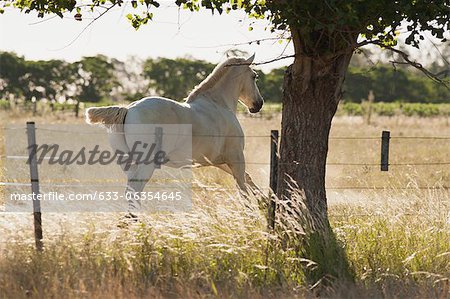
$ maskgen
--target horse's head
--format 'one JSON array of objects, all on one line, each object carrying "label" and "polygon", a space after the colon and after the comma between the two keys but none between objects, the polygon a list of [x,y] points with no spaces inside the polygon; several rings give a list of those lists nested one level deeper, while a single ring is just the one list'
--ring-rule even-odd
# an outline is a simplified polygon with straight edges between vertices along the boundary
[{"label": "horse's head", "polygon": [[264,101],[262,97],[256,84],[257,74],[254,70],[251,69],[250,65],[253,61],[255,57],[255,53],[252,56],[245,60],[245,61],[241,67],[243,70],[241,74],[241,78],[242,85],[239,98],[242,103],[248,108],[251,113],[256,113],[260,111],[263,105]]}]

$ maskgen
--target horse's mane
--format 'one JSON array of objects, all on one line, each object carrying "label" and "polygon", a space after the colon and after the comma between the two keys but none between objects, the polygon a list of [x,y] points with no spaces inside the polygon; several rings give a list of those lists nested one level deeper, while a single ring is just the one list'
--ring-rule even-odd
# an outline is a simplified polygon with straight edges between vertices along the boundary
[{"label": "horse's mane", "polygon": [[211,73],[198,85],[190,92],[186,99],[187,103],[193,102],[200,94],[210,89],[227,73],[229,69],[228,65],[243,63],[246,59],[242,57],[230,57],[225,61],[217,65]]}]

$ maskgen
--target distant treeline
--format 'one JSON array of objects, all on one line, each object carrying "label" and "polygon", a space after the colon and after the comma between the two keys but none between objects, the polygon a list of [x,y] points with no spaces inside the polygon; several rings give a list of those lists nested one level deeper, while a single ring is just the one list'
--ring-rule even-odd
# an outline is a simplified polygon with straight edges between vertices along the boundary
[{"label": "distant treeline", "polygon": [[442,84],[437,83],[417,71],[411,71],[411,69],[399,68],[395,69],[392,65],[381,65],[374,67],[350,67],[344,85],[344,100],[351,102],[360,102],[367,97],[370,89],[374,92],[376,102],[384,102],[388,103],[393,102],[428,103],[450,103],[450,90]]},{"label": "distant treeline", "polygon": [[[70,99],[83,102],[101,102],[133,101],[148,95],[159,95],[182,101],[193,87],[202,81],[213,69],[215,65],[206,61],[187,58],[168,59],[164,58],[141,60],[132,58],[124,62],[101,55],[90,57],[84,57],[78,61],[70,63],[63,60],[31,61],[10,52],[0,52],[0,100],[38,100],[45,99],[51,102],[63,102]],[[350,67],[345,84],[344,102],[360,102],[367,97],[369,90],[373,90],[376,102],[405,102],[446,103],[450,102],[450,93],[447,88],[434,82],[420,74],[403,69],[395,69],[391,66],[380,65],[375,67]],[[281,102],[284,68],[278,68],[266,73],[259,71],[258,85],[263,96],[268,102]]]}]

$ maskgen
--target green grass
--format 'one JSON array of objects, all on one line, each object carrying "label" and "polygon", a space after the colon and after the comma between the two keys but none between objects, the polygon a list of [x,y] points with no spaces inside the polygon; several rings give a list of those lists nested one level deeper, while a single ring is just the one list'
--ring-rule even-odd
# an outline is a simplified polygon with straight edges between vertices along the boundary
[{"label": "green grass", "polygon": [[399,297],[445,298],[450,295],[449,285],[450,273],[450,212],[449,191],[442,189],[434,192],[417,192],[401,198],[398,191],[392,190],[391,195],[382,200],[376,200],[371,204],[361,204],[360,208],[337,207],[331,211],[334,230],[341,241],[345,245],[347,256],[356,274],[357,278],[365,287],[382,291],[386,290],[392,297],[396,292]]},{"label": "green grass", "polygon": [[[372,104],[371,111],[374,115],[383,116],[392,116],[399,115],[425,117],[446,116],[450,116],[450,104],[411,103],[402,103],[398,102],[390,103],[377,102]],[[361,103],[345,102],[341,102],[338,109],[337,115],[362,116],[367,115],[369,107],[367,102]],[[264,116],[268,115],[279,114],[282,110],[282,104],[273,102],[265,102],[260,114]],[[53,109],[58,112],[71,111],[75,110],[75,104],[61,103],[55,103]],[[81,109],[96,106],[118,105],[118,104],[107,100],[102,100],[104,101],[92,103],[90,102],[82,103]],[[11,109],[10,103],[6,100],[0,100],[0,110],[7,110]],[[50,110],[50,104],[39,103],[38,108],[38,113],[41,113],[46,110]],[[248,110],[244,105],[240,104],[238,106],[238,111],[242,113]],[[27,111],[31,111],[31,103],[27,104],[20,108]]]},{"label": "green grass", "polygon": [[[446,116],[450,116],[450,104],[440,104],[418,103],[386,103],[379,102],[371,104],[372,113],[379,116],[392,116],[399,115],[412,116],[425,117]],[[369,104],[366,102],[361,103],[341,102],[338,109],[338,115],[344,115],[363,116],[367,114],[369,109]]]},{"label": "green grass", "polygon": [[[371,105],[371,114],[379,116],[392,116],[399,115],[425,117],[448,116],[450,115],[450,104],[411,103],[402,103],[398,102],[390,103],[376,102]],[[353,116],[363,116],[367,115],[369,108],[369,104],[366,102],[361,103],[345,102],[341,102],[338,108],[337,115],[344,116],[344,115]],[[263,107],[262,114],[276,114],[281,112],[282,108],[282,103],[276,103],[266,102]],[[245,112],[246,108],[242,105],[238,105],[238,111]]]}]

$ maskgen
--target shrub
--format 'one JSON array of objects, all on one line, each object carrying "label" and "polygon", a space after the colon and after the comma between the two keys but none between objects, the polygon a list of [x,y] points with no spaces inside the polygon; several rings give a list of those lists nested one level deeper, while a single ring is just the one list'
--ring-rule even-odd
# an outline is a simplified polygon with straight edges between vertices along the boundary
[{"label": "shrub", "polygon": [[0,109],[2,110],[6,110],[10,109],[10,102],[7,100],[2,100],[4,99],[0,100]]},{"label": "shrub", "polygon": [[403,104],[401,108],[402,109],[402,113],[407,116],[412,116],[416,115],[422,117],[428,117],[440,115],[440,110],[438,105],[433,104],[411,103],[406,103],[408,104]]},{"label": "shrub", "polygon": [[396,114],[398,107],[399,109],[399,104],[395,103],[386,103],[380,102],[373,105],[373,111],[377,114],[381,116],[393,116]]},{"label": "shrub", "polygon": [[346,103],[343,103],[342,108],[347,115],[363,115],[363,110],[361,105],[357,103],[348,102],[344,102]]}]

